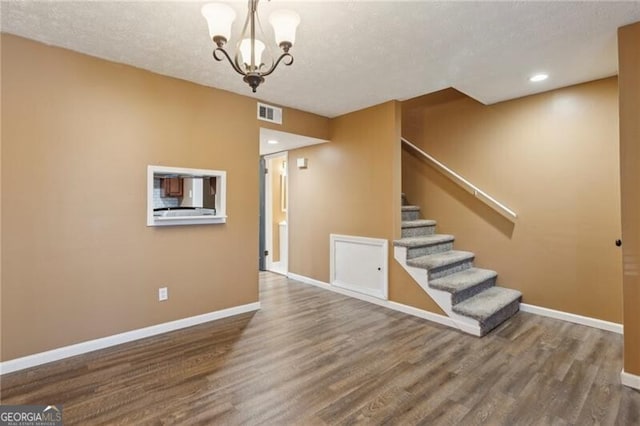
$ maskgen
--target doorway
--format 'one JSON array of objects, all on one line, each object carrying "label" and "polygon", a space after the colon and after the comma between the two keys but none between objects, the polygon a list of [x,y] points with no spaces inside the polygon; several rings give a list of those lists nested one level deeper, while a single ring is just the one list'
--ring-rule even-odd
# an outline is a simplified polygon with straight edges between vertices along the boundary
[{"label": "doorway", "polygon": [[287,171],[289,152],[295,157],[299,148],[330,142],[326,140],[260,127],[260,175],[259,184],[260,188],[259,213],[259,270],[263,271],[267,270],[286,275],[289,271],[289,254],[288,256],[290,228],[288,211],[289,199],[289,177]]},{"label": "doorway", "polygon": [[263,175],[264,193],[264,270],[286,275],[288,271],[288,175],[287,171],[288,165],[288,152],[283,152],[264,156],[264,171]]}]

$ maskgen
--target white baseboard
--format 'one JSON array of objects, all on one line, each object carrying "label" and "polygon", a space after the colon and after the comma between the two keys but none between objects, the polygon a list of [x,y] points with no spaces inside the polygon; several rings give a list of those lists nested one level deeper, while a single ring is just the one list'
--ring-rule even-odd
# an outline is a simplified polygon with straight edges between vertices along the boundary
[{"label": "white baseboard", "polygon": [[521,311],[535,314],[551,318],[558,319],[574,323],[621,334],[623,334],[623,325],[590,317],[583,316],[533,305],[521,303],[520,308]]},{"label": "white baseboard", "polygon": [[446,316],[438,314],[411,306],[392,301],[388,301],[387,304],[381,306],[383,306],[401,312],[424,319],[430,321],[453,328],[458,328],[455,323],[452,319]]},{"label": "white baseboard", "polygon": [[640,376],[625,372],[626,371],[622,370],[621,375],[621,384],[635,389],[640,390]]},{"label": "white baseboard", "polygon": [[2,362],[0,362],[0,375],[9,373],[47,363],[109,347],[184,328],[260,309],[260,302],[255,302],[178,320],[147,327],[118,334],[75,344]]},{"label": "white baseboard", "polygon": [[[288,273],[288,277],[295,280],[348,296],[369,302],[374,304],[405,313],[444,325],[454,328],[460,328],[460,324],[448,317],[392,301],[383,300],[356,292],[333,286],[327,283],[297,274],[292,273]],[[550,309],[533,305],[521,303],[520,308],[521,311],[592,327],[621,334],[623,333],[623,326],[620,324],[560,311]],[[479,334],[474,330],[464,330],[470,334]]]},{"label": "white baseboard", "polygon": [[334,286],[327,283],[304,276],[293,273],[288,273],[288,278],[318,287],[327,290],[378,305],[390,309],[428,320],[436,323],[454,328],[458,328],[453,320],[448,317],[410,306],[388,300],[384,300],[340,287]]}]

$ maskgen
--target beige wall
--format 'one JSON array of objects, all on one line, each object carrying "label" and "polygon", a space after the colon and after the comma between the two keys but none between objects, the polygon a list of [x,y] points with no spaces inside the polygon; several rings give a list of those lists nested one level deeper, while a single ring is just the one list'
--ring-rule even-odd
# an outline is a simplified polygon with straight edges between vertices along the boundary
[{"label": "beige wall", "polygon": [[[2,338],[1,333],[2,335],[2,279],[3,275],[2,268],[2,246],[1,241],[2,235],[2,138],[2,106],[1,97],[2,95],[0,90],[0,361],[2,358],[2,353],[3,349]],[[2,44],[0,38],[0,89],[2,88],[2,52]]]},{"label": "beige wall", "polygon": [[[2,35],[2,314],[2,361],[84,341],[234,306],[258,301],[258,126],[255,100],[48,46],[9,35]],[[227,201],[228,222],[222,225],[162,227],[146,227],[146,168],[149,164],[226,170],[228,174]],[[283,129],[321,138],[328,133],[328,119],[287,109]],[[157,289],[168,285],[169,301],[157,302]],[[296,126],[286,126],[294,117]]]},{"label": "beige wall", "polygon": [[[258,135],[255,100],[2,34],[2,189],[1,300],[2,360],[9,359],[159,323],[257,301]],[[403,134],[516,210],[521,217],[514,227],[409,155],[403,154],[403,186],[411,201],[421,204],[427,216],[439,220],[439,231],[456,233],[458,248],[476,251],[479,265],[498,270],[503,285],[524,290],[525,302],[619,322],[622,317],[621,255],[612,242],[620,235],[618,175],[616,79],[609,79],[486,107],[450,91],[403,104]],[[309,169],[289,168],[290,271],[326,282],[329,278],[329,233],[338,233],[392,239],[400,236],[400,103],[392,102],[331,119],[285,108],[282,130],[332,141],[290,152],[290,162],[301,156],[309,159]],[[227,225],[150,228],[145,226],[147,164],[220,169],[228,170],[228,221]],[[393,260],[390,249],[390,299],[437,313],[438,307]],[[157,287],[168,285],[170,301],[157,303]]]},{"label": "beige wall", "polygon": [[640,140],[640,58],[638,47],[640,43],[640,22],[620,28],[618,32],[619,54],[619,76],[620,136],[620,152],[622,207],[623,272],[624,316],[624,370],[629,373],[640,375],[640,279],[638,275],[640,260]]},{"label": "beige wall", "polygon": [[518,220],[514,225],[436,172],[412,153],[403,152],[403,188],[411,203],[422,205],[424,217],[438,220],[438,232],[455,234],[455,248],[476,252],[476,265],[496,270],[499,274],[499,284],[521,290],[526,303],[615,322],[622,322],[621,252],[613,243],[620,235],[617,82],[615,77],[485,107],[465,96],[450,90],[403,103],[402,135],[518,213]]},{"label": "beige wall", "polygon": [[[289,167],[289,224],[290,228],[289,271],[324,282],[329,282],[329,237],[331,233],[389,239],[399,238],[400,232],[400,111],[398,102],[390,102],[335,118],[330,121],[330,143],[323,144],[291,151],[288,158],[293,166],[297,158],[308,158],[308,169],[299,169],[294,166]],[[393,260],[393,252],[390,248],[390,299],[436,311],[437,307],[430,299]]]},{"label": "beige wall", "polygon": [[[324,140],[329,140],[329,119],[315,114],[289,108],[283,108],[283,124],[280,125],[264,121],[259,122],[259,127],[283,131],[294,134],[307,136]],[[270,102],[265,102],[270,105],[277,105]]]}]

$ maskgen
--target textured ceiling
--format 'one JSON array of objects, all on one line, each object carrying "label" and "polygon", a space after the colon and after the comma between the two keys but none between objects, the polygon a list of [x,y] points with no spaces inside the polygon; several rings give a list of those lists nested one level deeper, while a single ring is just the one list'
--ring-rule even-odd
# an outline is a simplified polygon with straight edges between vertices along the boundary
[{"label": "textured ceiling", "polygon": [[[617,74],[616,28],[640,20],[640,2],[522,2],[330,1],[282,1],[260,2],[259,9],[266,31],[269,12],[279,7],[297,10],[302,19],[293,51],[295,62],[291,67],[281,66],[254,94],[228,64],[215,62],[211,56],[212,46],[205,21],[200,14],[201,1],[65,1],[39,1],[1,2],[1,31],[175,77],[331,117],[394,99],[404,100],[451,86],[485,103],[491,103]],[[246,1],[231,2],[238,14],[233,33],[238,33],[246,11]],[[538,71],[547,71],[551,77],[543,83],[531,84],[527,77]]]}]

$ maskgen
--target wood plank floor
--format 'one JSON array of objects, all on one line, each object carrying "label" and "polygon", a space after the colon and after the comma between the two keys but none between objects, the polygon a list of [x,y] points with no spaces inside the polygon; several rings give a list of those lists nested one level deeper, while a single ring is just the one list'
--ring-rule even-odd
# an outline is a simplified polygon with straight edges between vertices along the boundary
[{"label": "wood plank floor", "polygon": [[261,311],[197,326],[3,376],[0,385],[2,404],[63,404],[66,425],[127,424],[299,425],[347,424],[504,425],[640,425],[640,393],[620,385],[622,340],[620,335],[524,313],[520,313],[481,340],[433,323],[293,281],[274,274],[261,273]]}]

